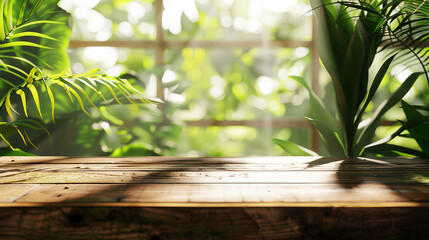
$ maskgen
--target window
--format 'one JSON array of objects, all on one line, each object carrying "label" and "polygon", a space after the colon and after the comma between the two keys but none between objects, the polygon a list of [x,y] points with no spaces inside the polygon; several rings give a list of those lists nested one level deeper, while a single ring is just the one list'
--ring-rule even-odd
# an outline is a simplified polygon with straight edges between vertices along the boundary
[{"label": "window", "polygon": [[116,106],[103,108],[92,128],[93,131],[102,131],[107,134],[100,140],[101,151],[110,152],[135,144],[164,155],[217,156],[282,155],[282,150],[274,145],[272,138],[288,139],[319,152],[320,145],[317,133],[304,117],[311,114],[306,91],[288,77],[294,75],[303,76],[316,90],[320,88],[324,98],[333,100],[332,94],[326,94],[327,84],[319,80],[319,62],[314,43],[315,28],[309,5],[305,0],[141,0],[62,0],[60,6],[73,14],[74,22],[69,52],[73,72],[79,73],[97,66],[115,76],[125,71],[134,72],[140,79],[137,83],[145,87],[146,95],[161,98],[164,102],[157,112],[146,106]]}]

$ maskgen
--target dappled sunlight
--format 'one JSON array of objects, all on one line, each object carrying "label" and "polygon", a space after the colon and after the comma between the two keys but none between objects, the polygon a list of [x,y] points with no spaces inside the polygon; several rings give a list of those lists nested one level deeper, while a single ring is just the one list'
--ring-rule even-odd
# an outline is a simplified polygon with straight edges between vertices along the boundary
[{"label": "dappled sunlight", "polygon": [[199,20],[199,14],[197,8],[195,4],[195,0],[185,0],[181,1],[169,0],[164,0],[163,2],[164,6],[162,22],[163,29],[169,30],[173,34],[178,35],[182,30],[181,19],[183,13],[191,22],[195,22]]},{"label": "dappled sunlight", "polygon": [[153,15],[154,10],[151,1],[143,1],[145,2],[126,0],[128,1],[119,1],[111,2],[107,1],[91,0],[78,1],[72,0],[61,0],[59,5],[67,11],[71,13],[74,19],[73,25],[72,38],[81,40],[88,39],[99,41],[105,41],[113,39],[122,39],[139,38],[143,36],[150,39],[155,39],[156,32]]},{"label": "dappled sunlight", "polygon": [[77,237],[167,239],[246,239],[250,236],[272,239],[335,239],[335,235],[345,238],[399,238],[428,235],[429,227],[429,142],[428,73],[424,64],[429,64],[427,29],[429,3],[361,1],[334,2],[318,0],[102,0],[19,1],[8,0],[0,2],[0,110],[0,209],[0,237],[49,239],[75,232]]},{"label": "dappled sunlight", "polygon": [[[270,119],[276,118],[301,117],[309,110],[308,106],[303,107],[306,97],[303,90],[289,79],[289,75],[302,75],[309,68],[310,52],[307,46],[292,48],[270,48],[270,40],[296,39],[300,41],[311,39],[311,17],[306,14],[307,4],[300,0],[286,1],[235,0],[215,1],[207,0],[163,1],[162,10],[162,26],[156,30],[156,1],[116,1],[109,4],[103,1],[93,1],[80,5],[76,2],[63,0],[61,4],[75,19],[72,35],[72,39],[105,41],[118,40],[154,40],[159,30],[163,30],[163,41],[174,43],[176,41],[188,41],[190,48],[165,48],[162,60],[165,65],[160,69],[155,64],[161,57],[148,49],[138,52],[124,48],[104,47],[88,47],[71,50],[72,70],[77,73],[82,72],[96,65],[108,73],[117,76],[126,71],[136,73],[148,96],[156,96],[161,93],[166,103],[162,110],[170,112],[166,116],[178,122],[208,119],[225,120],[251,120],[264,118],[264,128],[271,128]],[[174,146],[182,155],[209,154],[215,146],[200,146],[207,149],[195,149],[195,141],[190,139],[198,136],[191,133],[190,128],[181,127],[181,132],[174,133],[175,140],[155,140],[140,137],[153,135],[154,127],[145,127],[143,131],[133,127],[129,132],[116,123],[126,124],[121,115],[111,115],[107,109],[102,116],[111,116],[113,131],[99,143],[102,152],[111,151],[115,143],[125,147],[124,139],[134,139],[157,150],[164,149],[163,144]],[[232,144],[237,150],[232,151],[219,149],[211,154],[258,155],[269,155],[282,153],[271,142],[258,145],[265,146],[252,151],[239,153],[245,149],[237,142]],[[240,49],[240,44],[233,48],[196,48],[192,46],[201,40],[206,41],[247,41],[255,41],[257,44],[249,49]],[[255,143],[265,138],[281,137],[282,131],[267,129],[256,130],[252,129],[250,133],[243,132],[244,138]],[[308,134],[297,136],[302,130],[293,130],[292,138],[296,139],[303,145],[308,145]],[[144,119],[134,112],[129,118]],[[114,138],[113,133],[124,134]],[[221,141],[235,137],[223,137]],[[258,131],[258,137],[252,136]],[[155,147],[154,143],[163,143]],[[299,30],[300,34],[292,33]],[[151,119],[158,119],[157,115]]]},{"label": "dappled sunlight", "polygon": [[93,61],[101,63],[103,67],[108,68],[113,67],[116,63],[118,59],[119,55],[118,51],[116,48],[110,47],[89,47],[85,48],[83,53],[85,58],[86,58]]},{"label": "dappled sunlight", "polygon": [[[319,80],[314,72],[318,70],[311,65],[318,61],[313,53],[311,8],[306,0],[188,0],[184,1],[164,0],[159,7],[156,0],[135,1],[131,0],[117,1],[78,1],[62,0],[60,5],[73,15],[74,21],[72,40],[105,41],[108,46],[110,42],[116,47],[78,47],[70,50],[72,72],[81,73],[96,66],[111,74],[117,76],[125,72],[130,72],[138,77],[138,83],[147,96],[162,97],[165,102],[160,109],[165,113],[152,115],[146,110],[115,110],[111,120],[121,125],[111,124],[118,136],[103,137],[99,144],[104,152],[125,147],[130,143],[143,144],[158,153],[195,156],[218,155],[283,155],[282,151],[271,142],[271,137],[295,142],[310,149],[318,136],[307,129],[289,129],[288,121],[302,120],[302,127],[306,117],[311,117],[310,102],[307,91],[289,76],[300,76],[308,83],[319,82],[317,92],[333,114],[335,109],[331,80],[322,67]],[[383,102],[383,97],[396,90],[413,70],[399,64],[387,74],[380,85],[380,93],[375,96],[363,118],[369,118],[374,110]],[[218,121],[227,124],[253,125],[245,121],[257,121],[258,127],[243,133],[246,143],[231,142],[233,138],[220,128],[235,126],[221,126],[218,130],[204,131],[209,125]],[[411,102],[423,100],[420,88],[416,86],[403,98]],[[403,116],[400,107],[386,113],[385,119],[395,121]],[[376,139],[382,137],[384,133],[394,131],[395,127],[388,127],[389,131],[377,130]],[[220,144],[199,144],[204,137]],[[374,66],[369,75],[374,76],[379,66]],[[157,20],[157,7],[163,18]],[[131,41],[133,48],[127,48],[127,41]],[[380,65],[382,61],[378,58],[373,64]],[[273,122],[285,121],[280,127]],[[146,124],[141,119],[152,119]],[[327,153],[323,146],[320,153]],[[162,129],[158,137],[155,133]],[[161,122],[168,125],[160,127]],[[250,147],[242,146],[251,143]]]},{"label": "dappled sunlight", "polygon": [[[19,157],[15,158],[1,158],[3,169],[1,183],[28,185],[17,190],[27,192],[14,199],[18,203],[52,203],[116,203],[185,204],[192,203],[199,204],[232,203],[241,204],[254,203],[279,204],[283,206],[298,204],[313,204],[323,206],[349,205],[354,206],[373,203],[399,204],[412,203],[424,196],[421,191],[427,188],[419,171],[414,176],[411,172],[427,165],[427,161],[417,160],[412,165],[408,159],[384,159],[362,158],[357,159],[306,157],[200,158],[147,157],[143,158],[38,158]],[[411,195],[403,191],[405,187],[403,183],[416,185]],[[10,192],[4,192],[0,197],[6,201],[6,195],[13,197]],[[407,171],[396,171],[405,167]]]}]

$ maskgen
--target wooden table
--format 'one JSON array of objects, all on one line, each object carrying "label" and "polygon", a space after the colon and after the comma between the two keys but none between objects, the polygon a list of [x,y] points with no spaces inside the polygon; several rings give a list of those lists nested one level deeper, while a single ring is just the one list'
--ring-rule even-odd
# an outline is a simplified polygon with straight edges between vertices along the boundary
[{"label": "wooden table", "polygon": [[429,159],[373,159],[342,159],[307,157],[194,158],[168,157],[111,158],[23,157],[0,157],[0,239],[232,239],[316,239],[349,238],[378,239],[382,237],[425,239],[429,234]]}]

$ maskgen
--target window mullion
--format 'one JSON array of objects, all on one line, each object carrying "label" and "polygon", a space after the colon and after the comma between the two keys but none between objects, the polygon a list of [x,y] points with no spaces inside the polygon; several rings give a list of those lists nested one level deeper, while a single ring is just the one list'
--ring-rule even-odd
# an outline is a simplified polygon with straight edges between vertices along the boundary
[{"label": "window mullion", "polygon": [[[317,51],[316,42],[317,23],[315,15],[313,13],[312,18],[312,33],[311,48],[312,56],[311,54],[312,83],[311,81],[312,88],[317,95],[320,95],[319,73],[320,69],[319,56]],[[317,130],[312,124],[311,129],[311,148],[316,152],[320,154],[320,138]]]},{"label": "window mullion", "polygon": [[[163,55],[165,46],[164,45],[164,38],[162,24],[163,4],[163,0],[156,0],[156,65],[159,66],[163,66],[164,62],[164,58]],[[157,97],[163,100],[164,100],[164,90],[162,87],[162,80],[158,75],[157,80]]]}]

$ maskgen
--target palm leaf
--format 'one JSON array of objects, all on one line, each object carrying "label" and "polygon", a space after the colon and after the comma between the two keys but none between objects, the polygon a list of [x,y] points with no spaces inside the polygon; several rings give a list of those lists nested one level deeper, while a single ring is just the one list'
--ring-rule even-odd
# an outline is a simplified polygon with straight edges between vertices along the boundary
[{"label": "palm leaf", "polygon": [[35,25],[44,24],[63,24],[65,23],[55,21],[47,20],[36,20],[38,21],[34,21],[28,22],[24,24],[20,25],[13,29],[16,30],[21,30],[21,29]]},{"label": "palm leaf", "polygon": [[402,64],[407,62],[407,66],[412,66],[417,62],[420,66],[429,84],[429,75],[428,71],[429,61],[429,50],[427,42],[429,38],[429,1],[405,0],[383,0],[381,1],[360,1],[356,2],[346,1],[339,1],[338,3],[348,7],[350,11],[359,10],[367,14],[374,14],[383,20],[379,22],[379,28],[383,28],[383,37],[380,43],[381,51],[387,51],[389,55],[398,55],[395,61]]},{"label": "palm leaf", "polygon": [[24,37],[36,37],[43,38],[51,40],[57,41],[59,40],[45,34],[40,33],[36,32],[19,32],[21,33],[11,34],[10,34],[8,38],[10,39]]},{"label": "palm leaf", "polygon": [[24,112],[26,117],[28,117],[27,108],[27,104],[25,92],[21,89],[20,89],[15,92],[21,97],[22,105]]},{"label": "palm leaf", "polygon": [[44,87],[46,88],[51,104],[51,115],[53,123],[55,124],[55,99],[54,97],[51,89],[48,85],[44,79]]},{"label": "palm leaf", "polygon": [[17,25],[20,25],[23,21],[24,19],[24,15],[27,4],[27,0],[23,0],[21,4],[21,6],[19,12],[17,21]]},{"label": "palm leaf", "polygon": [[25,130],[25,128],[44,131],[48,136],[51,141],[51,137],[49,132],[42,124],[35,120],[31,119],[22,119],[20,120],[13,121],[7,122],[0,122],[0,139],[4,141],[12,150],[16,150],[12,146],[7,139],[7,137],[8,137],[14,133],[18,133],[18,134],[25,145],[27,145],[27,142],[31,144],[33,147],[37,148],[32,142],[27,133]]},{"label": "palm leaf", "polygon": [[[50,119],[46,119],[46,111],[50,108],[50,117],[55,124],[55,106],[65,98],[55,98],[58,89],[56,85],[65,90],[71,102],[79,106],[80,110],[88,114],[87,108],[91,106],[95,107],[99,104],[109,102],[113,98],[118,104],[123,98],[132,103],[138,102],[147,103],[152,102],[147,99],[126,80],[109,76],[97,69],[81,74],[76,75],[68,74],[65,70],[69,68],[69,64],[66,50],[71,32],[67,24],[70,15],[57,6],[58,0],[44,0],[42,5],[42,0],[23,0],[19,1],[7,0],[0,0],[0,81],[6,88],[0,90],[2,94],[0,101],[0,109],[4,109],[12,121],[0,123],[1,139],[10,145],[7,136],[15,132],[24,143],[33,145],[25,129],[46,130],[40,123],[17,118],[27,117],[32,118],[40,117],[47,123]],[[19,96],[19,102],[12,102],[15,94]],[[24,114],[18,116],[21,108]],[[20,106],[15,111],[14,104]],[[75,111],[72,107],[70,111]]]},{"label": "palm leaf", "polygon": [[4,26],[4,4],[5,0],[0,0],[0,41],[3,41],[4,40],[6,36],[5,34],[6,32]]}]

